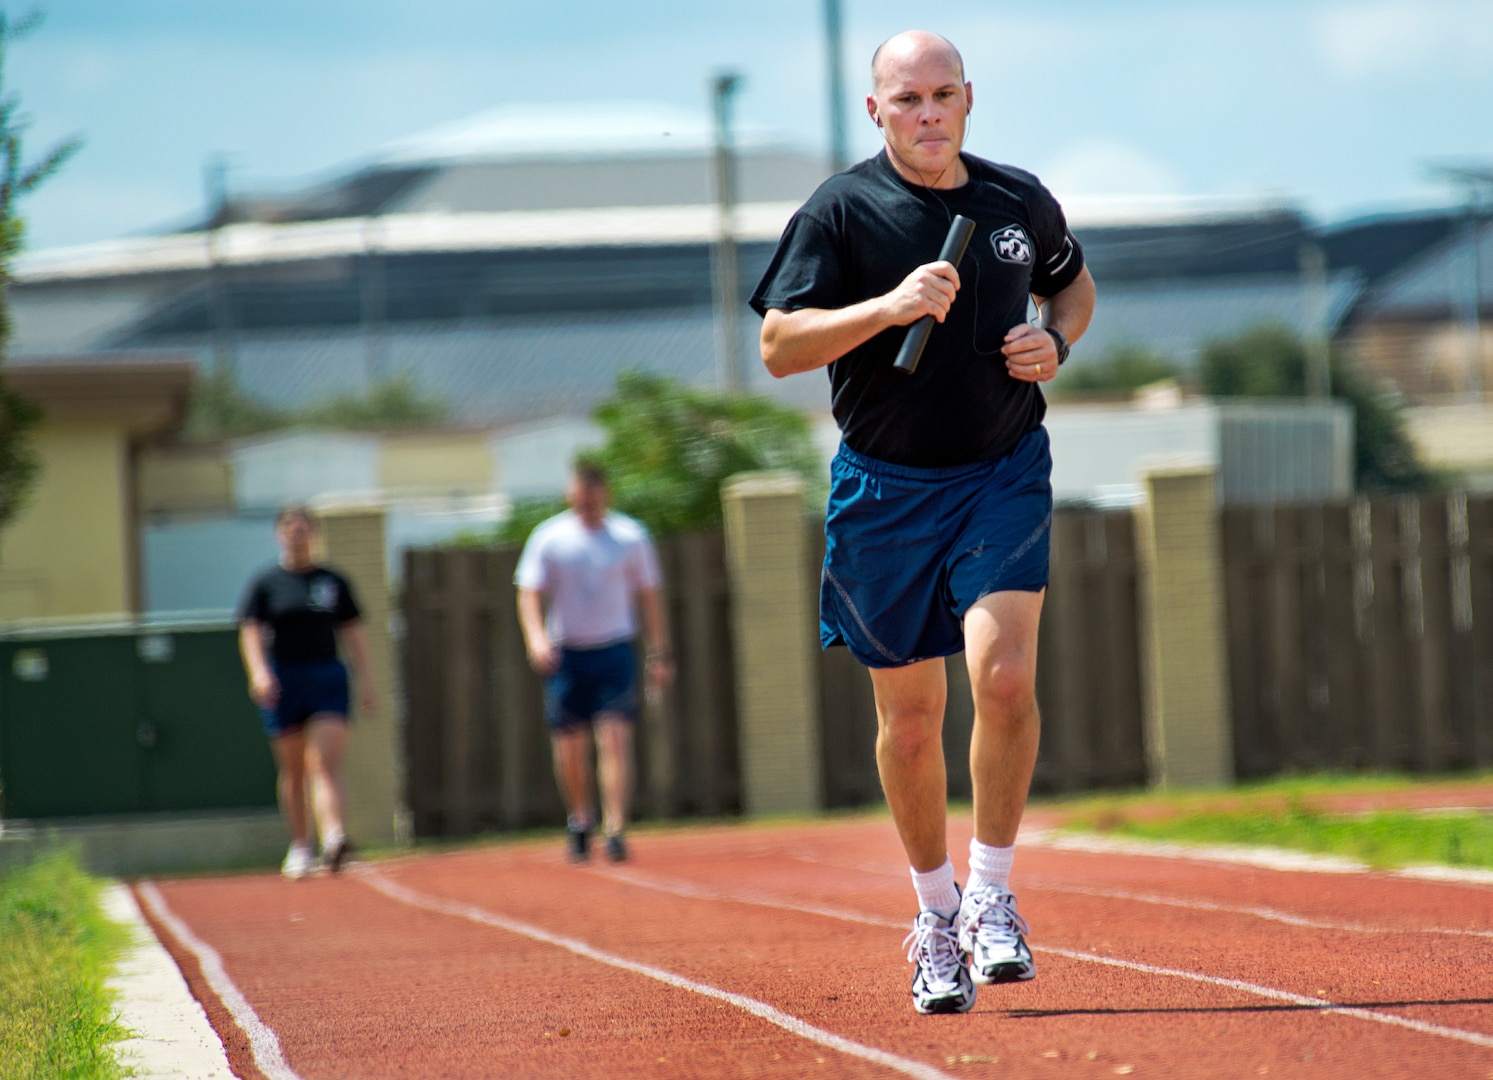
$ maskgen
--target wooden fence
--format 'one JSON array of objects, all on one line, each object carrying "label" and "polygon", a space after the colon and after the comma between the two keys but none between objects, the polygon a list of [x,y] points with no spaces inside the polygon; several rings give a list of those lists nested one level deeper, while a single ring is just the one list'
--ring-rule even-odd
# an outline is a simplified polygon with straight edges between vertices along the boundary
[{"label": "wooden fence", "polygon": [[1242,778],[1300,769],[1369,767],[1432,772],[1493,765],[1493,498],[1438,494],[1367,498],[1325,504],[1224,510],[1222,524],[1228,612],[1228,642],[1236,768]]},{"label": "wooden fence", "polygon": [[[517,550],[427,549],[406,551],[404,576],[407,797],[417,835],[457,835],[562,822],[565,814],[552,774],[540,679],[528,668],[512,584],[518,557]],[[734,813],[740,809],[729,599],[721,534],[717,531],[671,538],[659,548],[666,608],[673,631],[678,670],[674,685],[659,703],[649,703],[637,732],[638,810],[653,816]]]},{"label": "wooden fence", "polygon": [[[551,772],[539,681],[526,666],[512,580],[518,552],[436,549],[407,551],[404,583],[405,636],[407,795],[417,835],[450,835],[560,823],[564,815]],[[1047,792],[1143,783],[1140,668],[1136,639],[1136,554],[1129,513],[1059,512],[1054,521],[1052,580],[1040,637],[1039,694],[1045,726],[1034,787]],[[741,811],[729,590],[722,533],[717,531],[667,538],[658,545],[678,671],[673,689],[645,709],[637,740],[639,813],[661,817]],[[859,806],[881,798],[874,757],[876,724],[869,677],[844,649],[815,652],[820,677],[821,771],[826,806]],[[949,660],[950,705],[945,732],[951,795],[967,797],[970,791],[967,755],[973,710],[962,656]],[[822,525],[808,527],[810,558],[822,560]]]}]

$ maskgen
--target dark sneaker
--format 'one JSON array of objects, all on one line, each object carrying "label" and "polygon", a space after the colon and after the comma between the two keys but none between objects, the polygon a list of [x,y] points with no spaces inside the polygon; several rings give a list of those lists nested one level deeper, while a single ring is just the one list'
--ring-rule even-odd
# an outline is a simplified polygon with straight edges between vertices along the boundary
[{"label": "dark sneaker", "polygon": [[959,946],[969,957],[973,981],[983,984],[1002,983],[1031,980],[1035,975],[1034,961],[1023,935],[1031,931],[1017,910],[1016,899],[1010,892],[990,887],[964,894],[959,917]]},{"label": "dark sneaker", "polygon": [[335,840],[323,850],[321,858],[322,866],[330,873],[338,873],[349,859],[352,851],[352,846],[345,836]]},{"label": "dark sneaker", "polygon": [[621,834],[612,834],[605,839],[605,848],[608,858],[613,862],[622,862],[629,858],[625,842]]},{"label": "dark sneaker", "polygon": [[941,917],[936,912],[924,911],[918,915],[912,932],[904,942],[909,948],[908,959],[916,964],[911,990],[916,1010],[922,1014],[966,1013],[975,1004],[976,988],[960,951],[955,929],[955,921]]},{"label": "dark sneaker", "polygon": [[590,830],[568,825],[566,830],[568,855],[571,862],[584,862],[589,859],[590,835]]}]

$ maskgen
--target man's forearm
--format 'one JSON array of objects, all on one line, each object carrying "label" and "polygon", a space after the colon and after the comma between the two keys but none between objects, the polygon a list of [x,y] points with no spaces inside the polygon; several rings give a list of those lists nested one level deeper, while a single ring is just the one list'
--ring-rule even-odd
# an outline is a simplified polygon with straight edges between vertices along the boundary
[{"label": "man's forearm", "polygon": [[1067,287],[1044,302],[1042,306],[1043,326],[1059,331],[1070,345],[1076,342],[1088,328],[1095,307],[1096,291],[1093,279],[1086,266],[1077,278]]},{"label": "man's forearm", "polygon": [[546,639],[542,600],[541,594],[536,590],[518,589],[517,603],[521,627],[527,645],[531,650],[535,644]]},{"label": "man's forearm", "polygon": [[359,621],[351,620],[338,626],[338,634],[342,644],[345,657],[351,668],[355,679],[360,685],[371,678],[369,655],[366,635]]},{"label": "man's forearm", "polygon": [[800,309],[793,312],[770,310],[764,321],[761,343],[763,362],[773,376],[781,377],[825,367],[893,324],[883,299],[878,297],[841,309]]},{"label": "man's forearm", "polygon": [[668,631],[663,612],[663,606],[657,589],[646,589],[639,592],[639,605],[643,620],[646,646],[649,653],[663,656],[667,656],[670,652]]},{"label": "man's forearm", "polygon": [[246,620],[241,624],[239,636],[240,652],[248,675],[251,681],[261,678],[268,673],[268,666],[265,655],[259,624],[254,620]]}]

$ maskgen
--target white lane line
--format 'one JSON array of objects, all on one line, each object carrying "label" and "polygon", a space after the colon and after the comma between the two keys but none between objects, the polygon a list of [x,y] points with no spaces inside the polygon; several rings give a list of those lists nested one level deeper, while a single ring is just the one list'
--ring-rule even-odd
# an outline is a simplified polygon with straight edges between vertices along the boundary
[{"label": "white lane line", "polygon": [[576,955],[733,1005],[792,1034],[827,1048],[888,1068],[919,1080],[955,1080],[951,1075],[926,1064],[858,1043],[817,1027],[758,1000],[695,981],[663,969],[635,962],[601,950],[579,940],[551,933],[541,928],[502,916],[479,907],[426,895],[396,883],[373,870],[364,869],[353,872],[356,878],[389,898],[419,908],[476,922],[566,950]]},{"label": "white lane line", "polygon": [[1330,874],[1364,874],[1372,871],[1368,865],[1351,859],[1263,846],[1228,845],[1207,845],[1083,834],[1035,828],[1022,834],[1017,843],[1060,850],[1097,854],[1139,855],[1250,866],[1286,872],[1306,872]]},{"label": "white lane line", "polygon": [[1177,969],[1164,968],[1135,962],[1053,947],[1043,947],[1036,950],[1075,960],[1083,960],[1145,973],[1164,975],[1233,989],[1327,1013],[1354,1017],[1456,1040],[1487,1048],[1493,1048],[1493,1036],[1428,1023],[1364,1008],[1335,1003],[1241,981]]},{"label": "white lane line", "polygon": [[[1434,927],[1397,928],[1316,920],[1266,908],[1223,905],[1206,901],[1048,884],[1036,879],[1029,881],[1028,888],[1038,891],[1054,891],[1209,911],[1247,915],[1306,928],[1385,934],[1411,934],[1416,933],[1493,938],[1493,930]],[[905,874],[892,871],[885,866],[830,859],[801,853],[790,856],[798,861],[900,880],[905,880]],[[1190,854],[1177,854],[1173,849],[1194,850],[1184,845],[1166,845],[1167,851],[1140,850],[1124,851],[1105,849],[1104,854],[1139,854],[1167,858],[1191,858]],[[1041,846],[1050,834],[1038,833],[1023,833],[1018,843]],[[1442,881],[1448,879],[1442,875],[1422,874],[1412,868],[1401,872],[1402,876]],[[1303,870],[1311,867],[1275,865],[1271,869]],[[1459,876],[1452,879],[1456,884],[1479,884]],[[1249,849],[1253,853],[1272,852],[1277,849]],[[1239,860],[1205,859],[1236,864]],[[1252,859],[1244,865],[1264,865]],[[1463,871],[1449,870],[1450,874],[1461,875]]]},{"label": "white lane line", "polygon": [[[1069,959],[1125,968],[1146,974],[1173,977],[1225,987],[1267,999],[1285,1001],[1321,1012],[1356,1017],[1481,1046],[1493,1048],[1493,1036],[1427,1023],[1369,1009],[1326,1001],[1244,981],[1157,966],[1056,947],[1032,945],[1033,951],[1048,953]],[[785,901],[703,888],[687,883],[656,878],[634,871],[601,871],[601,873],[640,887],[687,897],[741,903],[794,911],[868,925],[906,928],[907,922],[897,923],[851,911],[817,905],[799,905]]]},{"label": "white lane line", "polygon": [[167,950],[160,943],[129,888],[115,880],[104,888],[101,898],[106,916],[127,929],[131,943],[107,982],[118,997],[119,1021],[132,1035],[112,1046],[130,1076],[145,1080],[231,1080],[233,1072],[220,1039]]},{"label": "white lane line", "polygon": [[218,953],[208,944],[200,939],[171,909],[152,881],[141,881],[137,887],[148,908],[179,942],[195,956],[207,982],[249,1040],[255,1064],[270,1080],[303,1080],[285,1061],[276,1033],[262,1021],[228,974]]},{"label": "white lane line", "polygon": [[1407,927],[1401,928],[1334,922],[1294,915],[1268,908],[1229,905],[1200,900],[1186,899],[1147,894],[1044,883],[1038,879],[1028,881],[1027,887],[1036,892],[1057,892],[1211,912],[1244,915],[1303,928],[1378,934],[1431,934],[1493,938],[1493,930],[1483,930],[1437,927]]}]

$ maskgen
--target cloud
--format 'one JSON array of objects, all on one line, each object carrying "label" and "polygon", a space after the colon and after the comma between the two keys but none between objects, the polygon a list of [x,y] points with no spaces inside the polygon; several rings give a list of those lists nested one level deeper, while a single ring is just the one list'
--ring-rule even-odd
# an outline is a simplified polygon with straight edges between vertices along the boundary
[{"label": "cloud", "polygon": [[1444,76],[1451,73],[1482,74],[1493,60],[1493,23],[1485,0],[1443,0],[1439,2],[1384,0],[1375,3],[1333,5],[1318,12],[1312,20],[1312,36],[1333,74],[1353,80],[1382,80],[1385,76]]},{"label": "cloud", "polygon": [[1172,195],[1181,193],[1181,185],[1175,173],[1168,164],[1121,140],[1100,137],[1069,144],[1041,168],[1040,175],[1043,181],[1060,199],[1078,195],[1114,195],[1137,196]]}]

